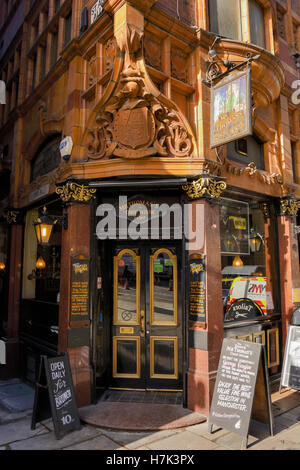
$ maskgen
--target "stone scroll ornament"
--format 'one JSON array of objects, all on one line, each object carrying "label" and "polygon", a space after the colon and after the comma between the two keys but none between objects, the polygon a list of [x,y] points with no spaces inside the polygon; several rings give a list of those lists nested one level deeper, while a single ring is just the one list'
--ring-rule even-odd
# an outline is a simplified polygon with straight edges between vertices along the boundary
[{"label": "stone scroll ornament", "polygon": [[113,71],[113,77],[104,94],[91,116],[84,137],[83,147],[90,160],[96,160],[117,157],[128,159],[138,159],[155,155],[166,157],[175,157],[188,158],[197,151],[193,135],[189,125],[175,104],[162,95],[152,82],[147,73],[143,55],[143,32],[127,25],[116,38],[118,49]]}]

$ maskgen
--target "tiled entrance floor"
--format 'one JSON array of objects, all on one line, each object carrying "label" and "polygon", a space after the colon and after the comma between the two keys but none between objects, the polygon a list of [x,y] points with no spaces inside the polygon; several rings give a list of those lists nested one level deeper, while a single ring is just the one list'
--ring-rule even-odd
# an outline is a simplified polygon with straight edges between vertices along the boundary
[{"label": "tiled entrance floor", "polygon": [[183,401],[183,396],[182,392],[177,392],[143,391],[128,391],[110,390],[106,390],[101,396],[99,401],[104,402],[113,402],[142,403],[163,404],[178,405],[182,405]]}]

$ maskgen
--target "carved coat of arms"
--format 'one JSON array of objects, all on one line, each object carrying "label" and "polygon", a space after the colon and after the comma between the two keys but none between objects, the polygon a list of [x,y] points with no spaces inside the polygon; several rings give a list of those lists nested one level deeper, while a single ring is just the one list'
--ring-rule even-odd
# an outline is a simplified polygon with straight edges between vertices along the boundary
[{"label": "carved coat of arms", "polygon": [[131,27],[127,26],[126,32],[116,38],[118,47],[124,54],[123,66],[119,73],[117,85],[111,87],[111,93],[99,107],[95,114],[89,121],[87,131],[85,132],[83,146],[87,152],[88,158],[94,160],[117,157],[135,159],[153,155],[158,155],[166,157],[179,157],[186,158],[191,157],[195,148],[193,135],[190,127],[174,104],[165,98],[161,99],[160,93],[154,86],[147,74],[142,53],[142,43],[143,33]]}]

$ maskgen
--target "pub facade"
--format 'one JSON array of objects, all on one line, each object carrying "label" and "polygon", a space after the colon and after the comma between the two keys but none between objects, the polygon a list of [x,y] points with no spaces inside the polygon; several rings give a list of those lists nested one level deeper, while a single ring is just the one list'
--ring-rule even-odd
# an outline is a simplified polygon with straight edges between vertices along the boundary
[{"label": "pub facade", "polygon": [[[2,11],[0,36],[4,41],[0,67],[7,89],[6,105],[2,106],[0,137],[3,148],[0,175],[2,180],[0,267],[1,294],[5,311],[1,312],[1,337],[6,349],[6,364],[0,365],[1,377],[19,376],[34,384],[41,355],[53,356],[68,351],[78,407],[95,403],[103,390],[182,392],[182,405],[208,416],[223,338],[236,338],[265,344],[271,387],[278,390],[288,324],[294,308],[300,303],[300,282],[297,214],[300,206],[300,118],[299,97],[295,83],[299,81],[300,11],[297,1],[247,0],[225,1],[197,1],[113,0],[100,1],[70,0],[27,1],[7,2],[7,9]],[[5,42],[13,22],[19,18],[19,28],[9,46]]]}]

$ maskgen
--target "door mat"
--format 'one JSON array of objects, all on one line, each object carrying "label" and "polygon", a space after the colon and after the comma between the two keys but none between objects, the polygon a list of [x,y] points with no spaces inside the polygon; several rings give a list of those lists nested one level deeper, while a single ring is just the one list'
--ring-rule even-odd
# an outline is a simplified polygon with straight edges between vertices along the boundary
[{"label": "door mat", "polygon": [[185,409],[181,405],[133,403],[125,403],[113,402],[109,403],[105,402],[99,402],[98,404],[79,409],[79,414],[82,421],[92,425],[107,428],[131,431],[155,431],[180,428],[198,424],[206,421],[206,417],[204,417],[198,413]]}]

